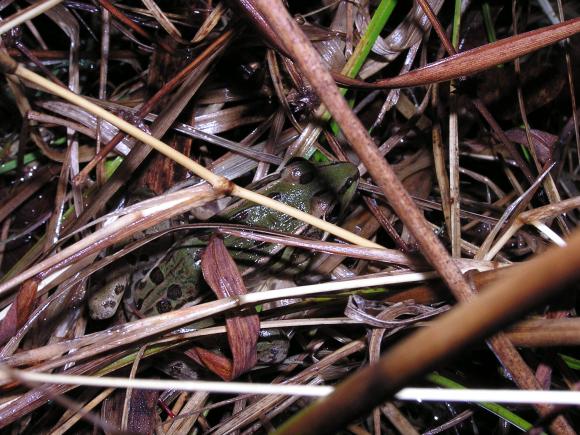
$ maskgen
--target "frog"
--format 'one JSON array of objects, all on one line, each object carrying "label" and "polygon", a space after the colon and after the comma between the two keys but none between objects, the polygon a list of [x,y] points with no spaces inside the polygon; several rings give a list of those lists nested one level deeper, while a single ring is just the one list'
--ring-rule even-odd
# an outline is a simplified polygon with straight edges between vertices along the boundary
[{"label": "frog", "polygon": [[[201,272],[201,255],[210,236],[184,235],[163,253],[151,256],[140,266],[125,266],[132,272],[113,274],[106,284],[89,299],[89,311],[92,318],[102,320],[113,316],[124,298],[128,312],[137,312],[139,316],[146,317],[166,313],[197,302],[206,287]],[[345,162],[318,164],[302,159],[297,159],[290,162],[280,171],[265,178],[251,188],[262,194],[320,218],[329,218],[332,210],[337,208],[342,215],[357,189],[359,175],[355,165]],[[241,200],[224,209],[216,218],[217,222],[240,224],[298,235],[308,231],[308,225],[285,214],[245,200]],[[282,246],[225,235],[223,239],[225,245],[245,276],[263,268],[271,261],[272,257],[282,251]],[[123,298],[126,289],[130,289],[130,297]],[[286,260],[289,255],[282,255]]]}]

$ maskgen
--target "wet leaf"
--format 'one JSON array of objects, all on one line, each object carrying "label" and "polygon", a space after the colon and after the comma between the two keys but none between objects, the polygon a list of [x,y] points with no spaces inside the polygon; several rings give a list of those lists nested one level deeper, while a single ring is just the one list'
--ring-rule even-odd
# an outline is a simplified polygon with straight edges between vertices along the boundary
[{"label": "wet leaf", "polygon": [[[535,149],[538,159],[542,165],[552,159],[554,146],[558,138],[557,136],[546,132],[534,129],[530,129],[530,133],[533,145]],[[506,135],[510,141],[528,146],[528,143],[525,130],[518,128],[506,131]]]},{"label": "wet leaf", "polygon": [[159,391],[145,390],[138,390],[132,391],[129,409],[129,415],[127,427],[127,431],[131,433],[142,434],[146,434],[150,433],[155,424],[156,414],[155,410],[159,396]]},{"label": "wet leaf", "polygon": [[189,357],[198,364],[206,367],[226,381],[233,379],[233,365],[231,360],[223,356],[199,346],[195,346],[183,353]]},{"label": "wet leaf", "polygon": [[21,285],[15,300],[10,307],[5,317],[0,324],[0,344],[6,343],[10,338],[14,336],[20,327],[22,327],[30,315],[34,307],[39,282],[35,279],[31,279],[26,281]]},{"label": "wet leaf", "polygon": [[[232,363],[224,357],[197,347],[192,350],[203,364],[225,380],[232,380],[251,369],[257,363],[257,353],[256,349],[259,331],[259,318],[253,309],[247,309],[235,310],[226,315],[226,324],[227,336],[232,356]],[[233,297],[247,293],[243,280],[234,262],[221,239],[217,236],[213,236],[203,254],[201,260],[203,276],[210,287],[219,298]]]}]

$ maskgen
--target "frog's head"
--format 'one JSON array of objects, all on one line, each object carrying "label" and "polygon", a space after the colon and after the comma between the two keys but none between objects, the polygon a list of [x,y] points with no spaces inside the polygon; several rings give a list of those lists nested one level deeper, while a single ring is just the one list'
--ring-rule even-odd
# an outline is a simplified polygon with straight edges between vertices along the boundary
[{"label": "frog's head", "polygon": [[340,209],[338,214],[343,214],[350,203],[356,191],[358,185],[359,175],[357,167],[351,163],[345,162],[334,162],[321,164],[315,163],[302,159],[293,159],[282,171],[281,176],[281,180],[294,185],[301,185],[303,189],[309,191],[313,198],[327,203],[327,207],[333,205],[338,205]]}]

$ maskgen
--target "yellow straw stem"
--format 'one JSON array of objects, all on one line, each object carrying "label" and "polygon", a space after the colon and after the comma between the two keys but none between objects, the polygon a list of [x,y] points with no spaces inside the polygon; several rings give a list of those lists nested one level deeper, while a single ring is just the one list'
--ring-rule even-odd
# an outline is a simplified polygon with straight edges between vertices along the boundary
[{"label": "yellow straw stem", "polygon": [[282,212],[307,223],[342,239],[363,247],[385,249],[380,245],[375,243],[331,223],[315,217],[309,214],[265,196],[234,184],[231,194],[238,197],[264,206],[274,210]]},{"label": "yellow straw stem", "polygon": [[[238,186],[224,177],[218,176],[181,153],[172,148],[160,140],[150,135],[124,120],[71,91],[52,82],[26,68],[19,63],[12,72],[12,68],[4,68],[18,77],[34,83],[45,90],[70,102],[107,121],[126,133],[147,144],[178,163],[208,182],[221,193],[233,195],[284,213],[351,243],[365,247],[384,248],[377,244],[330,223],[272,199]],[[1,59],[6,66],[10,64],[9,59]]]}]

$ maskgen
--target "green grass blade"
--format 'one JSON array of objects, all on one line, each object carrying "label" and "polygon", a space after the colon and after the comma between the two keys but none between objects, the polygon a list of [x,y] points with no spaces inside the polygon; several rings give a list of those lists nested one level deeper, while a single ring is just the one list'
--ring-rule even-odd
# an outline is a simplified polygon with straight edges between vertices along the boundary
[{"label": "green grass blade", "polygon": [[[500,417],[523,431],[528,431],[534,428],[532,424],[506,408],[498,404],[490,402],[477,402],[477,405]],[[431,382],[441,387],[453,389],[465,389],[466,387],[450,379],[435,372],[433,372],[425,377]]]}]

